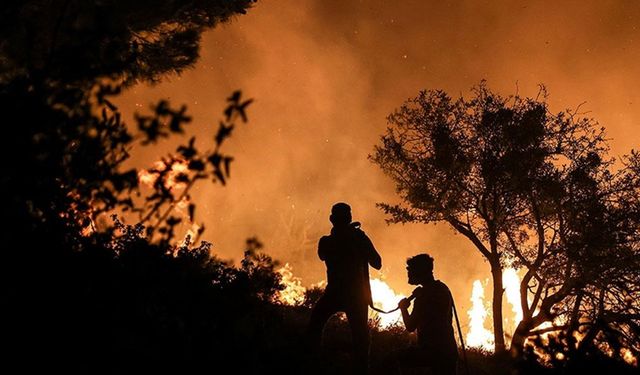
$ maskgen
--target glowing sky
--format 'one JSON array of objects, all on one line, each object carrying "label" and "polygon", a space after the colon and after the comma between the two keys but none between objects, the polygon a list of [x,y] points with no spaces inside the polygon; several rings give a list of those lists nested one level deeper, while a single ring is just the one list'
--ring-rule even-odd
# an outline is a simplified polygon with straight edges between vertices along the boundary
[{"label": "glowing sky", "polygon": [[[386,127],[386,115],[421,89],[443,89],[454,96],[467,95],[471,87],[486,78],[489,87],[503,94],[536,95],[539,83],[547,84],[552,111],[579,106],[608,128],[613,154],[622,154],[637,146],[640,134],[635,128],[640,122],[640,1],[434,1],[260,0],[247,14],[204,34],[200,59],[195,68],[155,86],[140,85],[131,89],[117,101],[131,123],[133,111],[143,111],[160,98],[169,98],[175,106],[186,103],[195,122],[189,126],[202,146],[212,138],[227,95],[237,88],[256,100],[248,110],[250,123],[239,127],[224,149],[235,157],[228,187],[202,183],[192,196],[198,205],[198,218],[207,224],[206,238],[223,258],[240,259],[245,237],[256,235],[266,244],[265,251],[290,264],[306,285],[318,282],[324,275],[324,266],[316,256],[317,239],[329,231],[328,210],[335,201],[351,203],[355,220],[361,221],[383,258],[383,271],[391,287],[404,294],[412,290],[405,282],[404,260],[410,255],[428,250],[436,259],[436,277],[448,283],[462,311],[467,309],[473,279],[489,277],[488,266],[466,241],[443,225],[387,225],[375,202],[396,202],[393,184],[367,157]],[[135,150],[133,164],[147,168],[170,148],[174,141],[162,143],[161,147]]]}]

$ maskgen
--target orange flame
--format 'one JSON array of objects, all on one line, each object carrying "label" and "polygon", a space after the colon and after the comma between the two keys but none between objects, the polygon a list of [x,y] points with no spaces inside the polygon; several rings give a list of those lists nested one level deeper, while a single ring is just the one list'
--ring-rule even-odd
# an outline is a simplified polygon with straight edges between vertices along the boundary
[{"label": "orange flame", "polygon": [[[520,278],[515,268],[507,268],[503,271],[502,280],[503,286],[505,290],[505,295],[507,302],[512,306],[513,318],[509,318],[505,319],[506,326],[504,330],[514,332],[517,326],[523,318],[523,313],[520,298]],[[509,338],[512,335],[507,335],[507,344],[509,344]]]},{"label": "orange flame", "polygon": [[[372,279],[370,281],[373,303],[375,307],[386,311],[391,310],[397,307],[400,300],[406,297],[400,294],[397,294],[391,289],[387,283],[379,279]],[[401,320],[401,311],[396,311],[389,314],[372,313],[379,318],[379,325],[383,328],[387,328],[396,324]]]},{"label": "orange flame", "polygon": [[276,271],[281,275],[281,282],[286,288],[276,293],[276,300],[283,304],[295,306],[302,304],[304,302],[306,289],[302,284],[300,278],[293,275],[293,270],[289,263],[285,263],[285,265]]},{"label": "orange flame", "polygon": [[[480,280],[475,280],[473,284],[472,297],[471,295],[472,307],[468,312],[469,320],[469,330],[466,337],[467,343],[469,347],[474,347],[493,352],[495,339],[492,331],[485,327],[485,321],[491,314],[488,304],[485,300],[485,290]],[[502,280],[503,286],[505,289],[505,295],[507,302],[512,306],[512,319],[505,315],[506,331],[515,329],[523,316],[520,300],[520,279],[516,269],[508,267],[503,271]],[[507,341],[510,336],[511,335],[507,335]]]},{"label": "orange flame", "polygon": [[638,366],[638,358],[627,348],[621,348],[621,353],[623,358],[625,362],[633,366]]},{"label": "orange flame", "polygon": [[473,284],[472,295],[471,297],[472,307],[468,312],[469,320],[469,330],[466,336],[466,342],[468,346],[482,349],[488,351],[493,351],[494,347],[494,338],[493,333],[484,327],[485,320],[489,314],[485,305],[484,298],[484,288],[479,280],[475,280]]},{"label": "orange flame", "polygon": [[[286,305],[296,306],[302,304],[305,299],[306,288],[302,284],[301,278],[294,276],[292,266],[287,263],[277,271],[281,276],[281,282],[285,288],[276,293],[276,301]],[[398,302],[405,297],[400,294],[396,294],[388,284],[379,279],[372,279],[370,282],[374,306],[383,310],[391,310],[397,307]],[[399,322],[401,318],[400,311],[389,314],[381,314],[373,313],[373,316],[378,316],[380,327],[387,328]],[[325,287],[326,283],[325,280],[311,286]]]}]

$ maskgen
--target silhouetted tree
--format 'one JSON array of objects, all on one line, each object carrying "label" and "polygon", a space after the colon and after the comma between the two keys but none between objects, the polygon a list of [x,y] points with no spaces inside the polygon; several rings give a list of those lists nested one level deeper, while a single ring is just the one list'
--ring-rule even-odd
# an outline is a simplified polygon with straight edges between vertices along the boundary
[{"label": "silhouetted tree", "polygon": [[184,1],[180,0],[140,1],[111,0],[107,1],[60,0],[48,1],[30,1],[10,0],[3,3],[0,17],[0,80],[9,81],[20,76],[28,76],[32,80],[41,82],[82,85],[90,84],[98,77],[130,84],[140,80],[157,81],[164,75],[171,72],[180,72],[193,65],[199,55],[199,44],[202,32],[239,14],[244,14],[253,1],[241,0]]},{"label": "silhouetted tree", "polygon": [[[549,239],[541,255],[531,256],[523,243],[509,238],[515,254],[528,270],[526,275],[534,281],[523,279],[521,289],[524,294],[526,286],[533,294],[533,301],[521,301],[526,313],[516,329],[512,343],[512,350],[517,354],[522,353],[525,339],[551,332],[563,346],[563,356],[557,361],[568,364],[583,363],[586,357],[597,358],[605,354],[621,360],[627,351],[637,358],[640,353],[640,302],[640,252],[638,246],[640,179],[638,172],[638,155],[634,152],[623,159],[622,166],[616,167],[613,160],[606,160],[604,150],[600,153],[585,153],[567,168],[563,177],[562,190],[553,192],[554,215],[543,222]],[[532,263],[538,256],[543,258],[535,268]],[[545,322],[553,322],[548,327],[535,329]]]},{"label": "silhouetted tree", "polygon": [[[191,238],[178,245],[175,228],[185,218],[174,213],[177,203],[185,203],[191,221],[197,210],[188,193],[195,182],[206,178],[224,184],[229,175],[231,157],[222,152],[221,146],[239,121],[247,122],[245,111],[251,100],[243,100],[239,91],[230,96],[221,121],[213,128],[215,136],[207,145],[197,144],[193,137],[146,174],[151,182],[150,194],[142,196],[137,170],[123,168],[131,148],[154,144],[159,139],[182,133],[191,119],[183,106],[177,109],[162,101],[153,106],[151,115],[137,115],[134,126],[128,126],[111,100],[127,85],[141,80],[156,81],[169,72],[180,72],[195,62],[201,33],[206,29],[245,11],[250,1],[93,2],[89,1],[8,2],[0,12],[0,105],[4,132],[0,155],[7,165],[0,182],[4,194],[0,228],[3,240],[2,285],[4,301],[3,339],[7,341],[7,366],[21,365],[22,371],[64,369],[68,372],[131,372],[130,362],[140,371],[184,370],[206,367],[218,348],[234,348],[227,341],[234,333],[225,322],[242,316],[278,287],[278,275],[273,275],[269,289],[261,289],[273,267],[266,257],[249,273],[213,258],[206,243],[194,246]],[[107,215],[119,210],[137,212],[140,223],[133,227],[109,220]],[[218,303],[229,307],[220,313]],[[238,299],[233,290],[245,293]],[[164,356],[169,347],[173,355]]]},{"label": "silhouetted tree", "polygon": [[[493,283],[492,305],[496,352],[505,350],[502,313],[502,269],[506,263],[526,270],[520,290],[524,318],[516,331],[515,346],[521,348],[532,329],[555,319],[557,308],[570,306],[570,295],[583,291],[597,279],[585,281],[606,268],[611,275],[637,263],[638,253],[635,247],[635,237],[624,237],[624,246],[631,246],[634,250],[630,252],[608,243],[609,229],[593,212],[599,206],[594,202],[576,202],[581,197],[598,197],[599,202],[612,198],[604,186],[604,177],[611,183],[625,184],[628,213],[615,215],[620,220],[626,220],[625,228],[633,228],[629,221],[637,216],[637,180],[630,167],[615,175],[607,174],[611,163],[603,161],[607,150],[603,131],[591,120],[578,117],[576,111],[553,114],[548,111],[544,87],[537,98],[503,97],[491,92],[483,83],[474,89],[474,98],[453,100],[443,91],[424,91],[417,97],[408,101],[388,117],[390,125],[371,158],[394,180],[403,203],[395,205],[379,204],[390,216],[389,222],[447,222],[459,233],[467,237],[490,264]],[[597,179],[590,184],[577,177],[586,174]],[[606,265],[597,261],[607,254]],[[584,169],[596,161],[595,169]],[[581,247],[580,256],[575,251],[575,247]]]}]

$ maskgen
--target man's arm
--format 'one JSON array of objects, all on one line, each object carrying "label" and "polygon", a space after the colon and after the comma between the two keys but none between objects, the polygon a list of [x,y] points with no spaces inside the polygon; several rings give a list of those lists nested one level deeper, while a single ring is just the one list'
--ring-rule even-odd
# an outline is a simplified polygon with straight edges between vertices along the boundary
[{"label": "man's arm", "polygon": [[433,294],[432,300],[430,303],[435,315],[442,318],[444,321],[446,317],[447,318],[452,310],[452,296],[450,291],[447,286],[443,283],[439,282],[438,287],[436,290],[437,292]]},{"label": "man's arm", "polygon": [[382,266],[381,257],[375,248],[372,242],[364,232],[362,232],[363,236],[363,241],[368,263],[376,270],[380,270]]},{"label": "man's arm", "polygon": [[327,256],[327,243],[328,237],[324,236],[319,240],[318,247],[318,254],[319,258],[323,261],[325,261]]},{"label": "man's arm", "polygon": [[[406,297],[400,301],[398,305],[401,311],[403,322],[407,331],[412,332],[417,328],[416,319],[409,313],[408,308],[411,302]],[[415,305],[414,308],[415,311]]]}]

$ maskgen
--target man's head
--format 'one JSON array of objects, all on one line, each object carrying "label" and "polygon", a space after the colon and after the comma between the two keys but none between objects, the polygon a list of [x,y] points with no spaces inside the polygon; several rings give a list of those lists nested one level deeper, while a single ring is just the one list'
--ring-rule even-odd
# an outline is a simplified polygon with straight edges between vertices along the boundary
[{"label": "man's head", "polygon": [[434,259],[429,254],[423,253],[407,259],[407,266],[408,280],[409,284],[413,285],[417,285],[433,279],[433,263]]},{"label": "man's head", "polygon": [[352,219],[350,206],[345,203],[341,202],[333,205],[331,211],[330,220],[332,224],[336,227],[341,227],[348,226],[351,222]]}]

